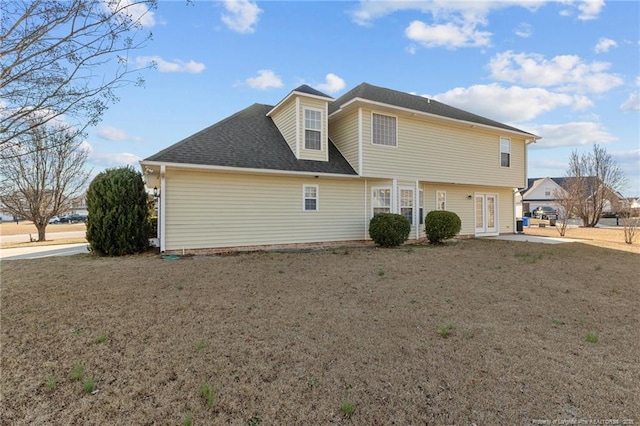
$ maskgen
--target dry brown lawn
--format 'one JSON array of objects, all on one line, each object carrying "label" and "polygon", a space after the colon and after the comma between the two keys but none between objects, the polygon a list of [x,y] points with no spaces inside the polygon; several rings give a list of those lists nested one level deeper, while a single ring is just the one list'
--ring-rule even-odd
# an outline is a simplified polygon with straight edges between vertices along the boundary
[{"label": "dry brown lawn", "polygon": [[[610,249],[626,251],[640,254],[640,230],[637,230],[633,244],[625,244],[624,231],[623,227],[615,228],[587,228],[579,227],[577,228],[567,228],[564,238],[575,239],[579,239],[582,243]],[[561,238],[558,230],[554,227],[550,227],[540,228],[534,226],[524,229],[525,235],[547,236]]]},{"label": "dry brown lawn", "polygon": [[[637,425],[640,420],[640,326],[639,258],[636,254],[575,243],[554,245],[487,240],[465,240],[438,247],[403,247],[398,249],[344,248],[310,252],[257,253],[228,256],[205,256],[166,260],[154,255],[118,258],[68,257],[2,262],[1,362],[1,425],[52,424],[184,424],[191,418],[194,424],[272,425],[311,424],[405,425],[410,424],[462,425],[539,424],[543,420],[618,420]],[[200,394],[202,384],[214,390],[210,405]],[[87,379],[93,379],[95,392],[82,390]],[[75,381],[71,371],[82,365],[83,376]]]}]

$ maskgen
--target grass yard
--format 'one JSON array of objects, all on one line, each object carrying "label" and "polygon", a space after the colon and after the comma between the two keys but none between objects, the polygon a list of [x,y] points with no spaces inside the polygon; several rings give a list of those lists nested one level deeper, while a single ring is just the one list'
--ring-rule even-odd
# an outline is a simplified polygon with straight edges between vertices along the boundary
[{"label": "grass yard", "polygon": [[3,262],[1,302],[1,424],[219,424],[250,425],[329,424],[396,425],[417,424],[455,425],[540,424],[557,420],[618,420],[622,424],[640,423],[640,262],[637,254],[578,243],[550,245],[489,240],[464,240],[440,247],[403,247],[398,249],[346,248],[303,253],[259,253],[164,260],[154,255],[119,258],[66,257]]}]

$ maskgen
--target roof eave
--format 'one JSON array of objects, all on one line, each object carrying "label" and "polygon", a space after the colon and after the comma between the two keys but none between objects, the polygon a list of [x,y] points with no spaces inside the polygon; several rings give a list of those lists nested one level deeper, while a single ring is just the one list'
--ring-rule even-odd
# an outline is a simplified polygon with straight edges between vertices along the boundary
[{"label": "roof eave", "polygon": [[524,140],[526,144],[534,143],[541,138],[540,136],[522,131],[516,131],[469,121],[456,119],[436,114],[427,113],[422,111],[407,108],[381,102],[373,101],[365,98],[355,97],[343,104],[335,111],[329,115],[329,118],[336,115],[344,110],[344,108],[349,106],[357,102],[394,109],[416,115],[432,118],[449,122],[453,122],[468,125],[472,127],[481,127],[502,132],[507,132],[524,136],[528,139]]},{"label": "roof eave", "polygon": [[154,167],[161,166],[192,170],[216,171],[238,173],[261,174],[283,175],[306,176],[315,176],[347,178],[358,178],[358,174],[349,174],[333,173],[306,171],[297,171],[273,169],[248,168],[238,167],[223,166],[170,162],[141,160],[140,163],[141,167]]}]

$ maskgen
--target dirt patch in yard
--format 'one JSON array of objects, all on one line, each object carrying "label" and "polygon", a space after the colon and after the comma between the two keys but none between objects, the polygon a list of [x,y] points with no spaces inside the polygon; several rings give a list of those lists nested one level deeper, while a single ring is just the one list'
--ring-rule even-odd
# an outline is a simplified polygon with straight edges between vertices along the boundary
[{"label": "dirt patch in yard", "polygon": [[261,253],[162,260],[159,256],[114,258],[74,257],[2,262],[1,371],[2,424],[181,424],[191,417],[195,424],[436,424],[538,424],[542,421],[579,419],[628,421],[638,425],[640,409],[639,257],[635,254],[574,243],[555,245],[489,240],[466,240],[438,247],[405,247],[398,249],[347,248],[301,253]]}]

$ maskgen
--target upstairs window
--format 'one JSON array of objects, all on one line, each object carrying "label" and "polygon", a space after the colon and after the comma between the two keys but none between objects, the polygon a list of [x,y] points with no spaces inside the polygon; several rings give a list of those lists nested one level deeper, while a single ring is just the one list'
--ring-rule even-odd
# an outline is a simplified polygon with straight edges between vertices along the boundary
[{"label": "upstairs window", "polygon": [[377,189],[373,189],[372,198],[373,215],[381,213],[391,213],[391,190],[388,188],[379,188]]},{"label": "upstairs window", "polygon": [[397,146],[397,140],[396,117],[372,113],[372,142],[374,145],[393,146],[393,147]]},{"label": "upstairs window", "polygon": [[318,211],[318,185],[303,185],[303,211]]},{"label": "upstairs window", "polygon": [[305,109],[305,149],[317,150],[321,150],[321,139],[322,119],[322,115],[321,111],[308,109]]},{"label": "upstairs window", "polygon": [[506,138],[500,138],[500,156],[501,166],[504,167],[510,167],[510,139]]}]

